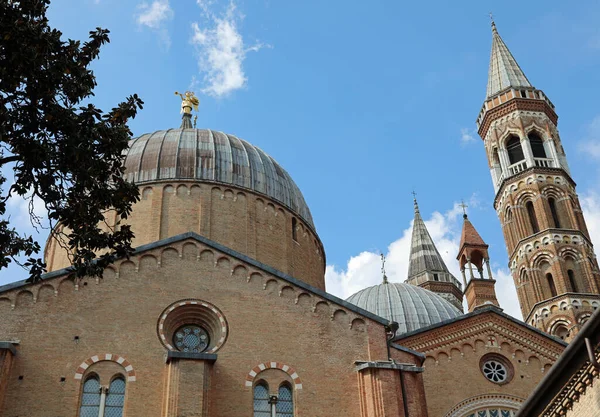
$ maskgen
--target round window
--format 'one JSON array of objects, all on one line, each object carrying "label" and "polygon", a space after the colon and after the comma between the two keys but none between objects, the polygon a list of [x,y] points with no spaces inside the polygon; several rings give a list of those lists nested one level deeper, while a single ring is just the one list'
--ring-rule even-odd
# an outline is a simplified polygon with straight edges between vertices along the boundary
[{"label": "round window", "polygon": [[183,352],[200,353],[206,350],[209,345],[210,340],[207,331],[201,327],[193,324],[191,325],[185,325],[180,327],[174,334],[173,339],[173,343],[177,349]]},{"label": "round window", "polygon": [[480,363],[480,369],[484,376],[491,382],[501,385],[510,382],[514,373],[511,363],[504,357],[498,354],[487,354],[482,357]]},{"label": "round window", "polygon": [[485,362],[483,366],[483,372],[487,379],[493,382],[497,383],[501,383],[506,381],[507,375],[507,370],[503,364],[495,360],[490,360]]}]

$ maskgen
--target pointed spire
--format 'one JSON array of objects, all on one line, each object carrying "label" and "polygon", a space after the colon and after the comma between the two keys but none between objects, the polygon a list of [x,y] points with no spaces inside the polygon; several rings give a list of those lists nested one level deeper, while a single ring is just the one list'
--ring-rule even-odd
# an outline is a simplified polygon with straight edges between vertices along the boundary
[{"label": "pointed spire", "polygon": [[492,45],[489,70],[486,98],[490,98],[496,94],[510,87],[518,88],[519,87],[533,87],[530,83],[506,45],[498,33],[494,20],[492,19]]},{"label": "pointed spire", "polygon": [[414,209],[415,213],[412,236],[408,275],[407,281],[425,271],[449,272],[430,235],[420,214],[416,197],[413,192],[414,198]]}]

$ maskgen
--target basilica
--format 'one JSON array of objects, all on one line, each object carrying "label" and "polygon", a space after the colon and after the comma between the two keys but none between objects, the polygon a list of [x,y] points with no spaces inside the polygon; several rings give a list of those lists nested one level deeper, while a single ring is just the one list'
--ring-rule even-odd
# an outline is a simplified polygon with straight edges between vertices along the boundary
[{"label": "basilica", "polygon": [[[492,46],[486,96],[476,121],[488,159],[495,195],[493,205],[500,219],[524,322],[505,314],[497,301],[487,245],[465,213],[457,262],[462,273],[458,278],[449,271],[424,224],[416,199],[408,275],[404,282],[390,282],[383,273],[380,284],[364,289],[344,301],[328,293],[325,284],[325,252],[308,205],[291,176],[264,151],[235,136],[192,126],[193,95],[182,95],[182,119],[180,128],[156,131],[132,139],[125,160],[125,178],[139,186],[141,199],[126,220],[108,213],[106,223],[115,229],[127,222],[135,233],[133,256],[117,260],[98,278],[75,279],[70,270],[69,254],[55,238],[49,238],[43,255],[49,271],[39,283],[17,282],[0,287],[0,417],[32,417],[433,417],[600,416],[600,407],[575,408],[598,377],[597,309],[600,304],[600,272],[557,128],[558,117],[549,98],[530,83],[492,23]],[[524,404],[529,412],[518,414]],[[556,394],[544,400],[544,392]]]}]

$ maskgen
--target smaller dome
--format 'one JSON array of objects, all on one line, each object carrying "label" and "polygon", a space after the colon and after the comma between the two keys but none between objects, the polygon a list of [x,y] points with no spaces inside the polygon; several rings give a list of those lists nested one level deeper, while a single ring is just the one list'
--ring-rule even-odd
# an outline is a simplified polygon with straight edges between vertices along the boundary
[{"label": "smaller dome", "polygon": [[397,322],[399,326],[396,335],[412,331],[453,318],[463,315],[463,313],[442,297],[435,293],[420,287],[404,283],[392,283],[387,282],[361,290],[345,300],[386,319]]}]

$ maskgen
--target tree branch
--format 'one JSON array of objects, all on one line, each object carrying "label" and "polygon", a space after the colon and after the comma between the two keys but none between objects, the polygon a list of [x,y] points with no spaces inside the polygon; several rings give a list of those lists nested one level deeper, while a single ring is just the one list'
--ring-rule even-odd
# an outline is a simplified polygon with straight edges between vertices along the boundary
[{"label": "tree branch", "polygon": [[7,163],[19,161],[21,157],[18,155],[15,155],[7,157],[3,158],[0,158],[0,166],[5,164]]}]

